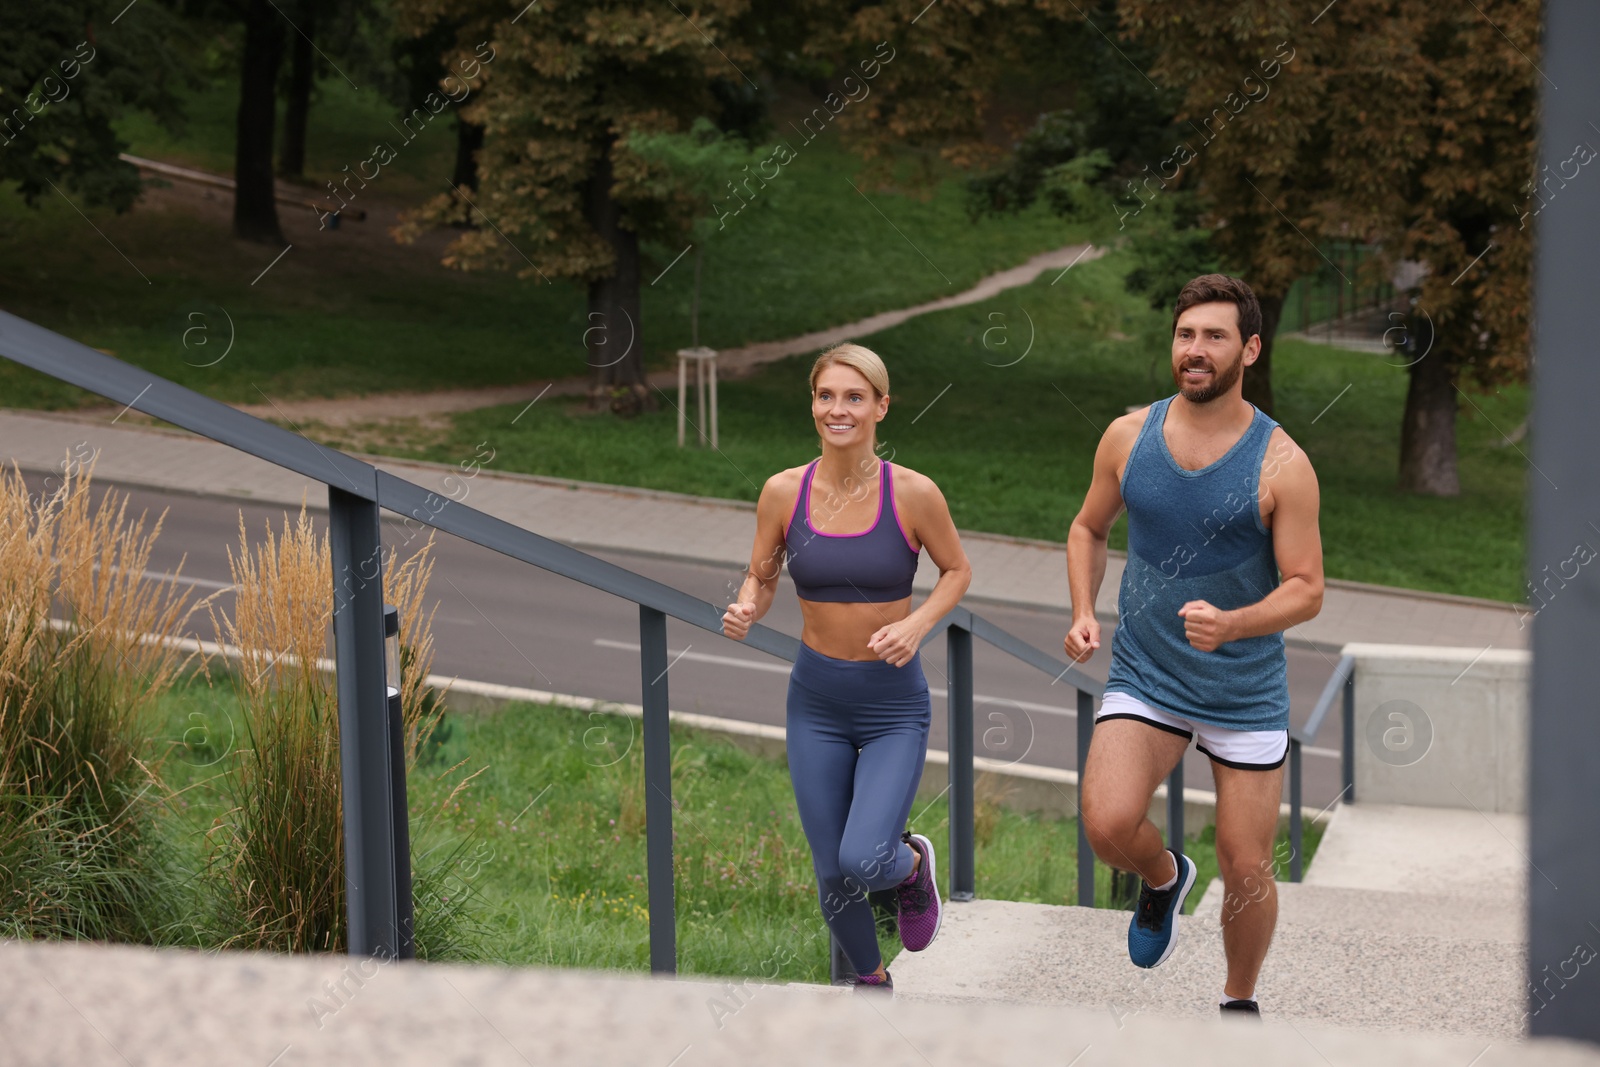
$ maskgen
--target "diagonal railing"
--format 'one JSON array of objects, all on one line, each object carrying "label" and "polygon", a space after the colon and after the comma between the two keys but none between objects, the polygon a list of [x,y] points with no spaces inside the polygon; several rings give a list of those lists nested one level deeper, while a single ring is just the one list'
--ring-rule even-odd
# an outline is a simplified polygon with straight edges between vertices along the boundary
[{"label": "diagonal railing", "polygon": [[1354,801],[1354,771],[1353,760],[1355,659],[1349,655],[1343,655],[1328,680],[1312,712],[1302,727],[1290,730],[1289,738],[1290,846],[1290,881],[1301,882],[1303,874],[1302,849],[1302,798],[1303,788],[1302,745],[1313,743],[1336,697],[1342,697],[1341,790],[1335,801],[1347,803]]},{"label": "diagonal railing", "polygon": [[[720,635],[722,609],[686,593],[469,507],[8,313],[0,312],[0,356],[328,486],[335,651],[350,954],[397,958],[415,955],[402,738],[392,722],[385,670],[381,509],[639,605],[651,971],[665,974],[676,970],[672,835],[673,812],[668,702],[666,621],[668,616]],[[973,637],[1075,688],[1077,731],[1078,790],[1102,684],[963,607],[949,612],[923,643],[945,635],[948,654],[950,898],[961,902],[975,897]],[[751,627],[744,644],[791,663],[798,656],[799,640],[759,624]],[[1080,813],[1078,829],[1078,902],[1093,906],[1095,863]],[[1169,842],[1181,850],[1183,827],[1182,762],[1168,779]]]}]

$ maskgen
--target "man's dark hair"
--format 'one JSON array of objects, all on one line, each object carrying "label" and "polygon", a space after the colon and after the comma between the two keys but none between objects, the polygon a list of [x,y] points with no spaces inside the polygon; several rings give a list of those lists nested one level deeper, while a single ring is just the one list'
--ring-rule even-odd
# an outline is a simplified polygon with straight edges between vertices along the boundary
[{"label": "man's dark hair", "polygon": [[1175,332],[1179,317],[1188,308],[1209,302],[1226,302],[1235,304],[1241,343],[1247,342],[1251,336],[1261,333],[1262,317],[1259,303],[1253,291],[1243,280],[1226,275],[1213,273],[1197,277],[1188,282],[1179,293],[1173,314],[1173,328]]}]

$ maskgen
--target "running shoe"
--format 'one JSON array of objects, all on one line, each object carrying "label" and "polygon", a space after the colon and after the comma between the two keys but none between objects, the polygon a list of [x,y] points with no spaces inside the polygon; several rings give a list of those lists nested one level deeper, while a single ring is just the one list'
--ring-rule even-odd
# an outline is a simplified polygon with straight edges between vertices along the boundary
[{"label": "running shoe", "polygon": [[942,920],[942,908],[936,882],[935,858],[931,842],[923,835],[904,832],[902,839],[921,856],[921,863],[914,875],[895,889],[898,899],[897,928],[903,947],[908,951],[922,951],[937,937]]},{"label": "running shoe", "polygon": [[1236,1000],[1220,1005],[1220,1013],[1222,1018],[1236,1017],[1260,1021],[1260,1011],[1257,1001],[1252,1000]]},{"label": "running shoe", "polygon": [[867,994],[875,996],[892,996],[893,992],[892,976],[886,968],[885,973],[881,979],[874,975],[857,976],[852,983],[855,992],[859,994]]},{"label": "running shoe", "polygon": [[1135,965],[1144,968],[1152,968],[1166,961],[1174,949],[1177,938],[1176,921],[1196,877],[1197,869],[1192,861],[1168,849],[1177,864],[1178,878],[1167,890],[1154,890],[1147,882],[1141,882],[1141,892],[1129,928],[1128,939],[1129,957]]}]

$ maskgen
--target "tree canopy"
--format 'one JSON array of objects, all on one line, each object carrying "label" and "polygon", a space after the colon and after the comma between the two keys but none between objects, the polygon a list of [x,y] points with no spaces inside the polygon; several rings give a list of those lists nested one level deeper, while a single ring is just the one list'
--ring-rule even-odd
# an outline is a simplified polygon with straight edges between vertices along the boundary
[{"label": "tree canopy", "polygon": [[24,200],[33,204],[53,186],[81,194],[86,202],[127,210],[138,196],[140,181],[137,170],[117,158],[125,147],[114,131],[114,120],[127,109],[144,109],[171,127],[181,120],[178,92],[193,76],[175,46],[185,39],[183,27],[168,8],[153,2],[111,19],[100,5],[80,0],[40,5],[13,0],[0,0],[0,25],[7,27],[0,39],[0,180],[15,181]]},{"label": "tree canopy", "polygon": [[589,323],[584,332],[596,401],[609,394],[629,408],[652,403],[643,384],[639,295],[642,241],[682,230],[682,215],[694,209],[693,195],[676,193],[663,163],[650,163],[628,148],[628,138],[637,133],[678,132],[721,107],[712,86],[733,77],[746,78],[756,59],[748,42],[748,0],[707,0],[686,14],[666,5],[611,0],[593,5],[543,0],[516,12],[499,3],[455,4],[440,0],[399,0],[403,23],[420,31],[448,13],[461,20],[455,53],[479,56],[481,69],[468,77],[476,91],[462,117],[485,128],[478,159],[479,187],[471,202],[457,189],[446,190],[410,218],[399,236],[413,237],[420,225],[463,222],[475,224],[452,244],[445,263],[463,268],[510,267],[526,277],[575,279],[588,285]]}]

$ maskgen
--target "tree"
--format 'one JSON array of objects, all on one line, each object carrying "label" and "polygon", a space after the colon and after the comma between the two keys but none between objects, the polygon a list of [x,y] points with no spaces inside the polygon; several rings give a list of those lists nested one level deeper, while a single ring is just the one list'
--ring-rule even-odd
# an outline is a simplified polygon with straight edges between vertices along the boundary
[{"label": "tree", "polygon": [[1129,189],[1127,209],[1137,216],[1146,200],[1172,189],[1192,188],[1201,207],[1198,222],[1211,231],[1210,242],[1221,261],[1248,281],[1261,303],[1261,353],[1244,378],[1244,397],[1269,414],[1274,410],[1271,372],[1275,337],[1289,286],[1324,261],[1314,241],[1325,233],[1306,224],[1324,210],[1331,122],[1326,121],[1328,72],[1319,57],[1341,63],[1331,26],[1308,22],[1303,7],[1278,0],[1197,0],[1179,5],[1150,0],[1120,0],[1122,27],[1130,38],[1153,49],[1156,58],[1147,74],[1159,84],[1184,88],[1176,117],[1180,136],[1165,155],[1148,161]]},{"label": "tree", "polygon": [[14,181],[26,203],[34,204],[54,186],[79,193],[88,202],[126,211],[138,197],[141,185],[137,170],[117,158],[126,147],[112,128],[116,118],[128,109],[143,109],[174,130],[182,119],[179,91],[196,77],[179,47],[188,34],[170,10],[159,3],[149,3],[111,23],[101,21],[102,6],[83,1],[39,5],[12,0],[0,0],[0,21],[7,29],[0,37],[0,181]]},{"label": "tree", "polygon": [[471,201],[453,188],[410,216],[401,238],[413,236],[422,225],[480,220],[493,225],[466,231],[453,243],[445,262],[458,267],[514,266],[523,277],[572,278],[587,286],[588,317],[584,338],[591,373],[591,403],[631,411],[653,406],[644,379],[640,292],[643,267],[640,241],[670,234],[689,203],[681,194],[662,195],[671,184],[627,146],[633,134],[683,131],[697,115],[715,113],[714,82],[734,76],[746,78],[755,58],[746,43],[748,0],[708,0],[682,14],[671,5],[611,0],[586,6],[545,1],[517,12],[502,4],[463,5],[442,0],[400,0],[402,24],[420,33],[446,14],[461,20],[456,56],[480,56],[473,98],[463,105],[462,118],[484,127],[484,143],[478,154],[478,191]]},{"label": "tree", "polygon": [[285,19],[269,0],[241,0],[244,35],[240,73],[240,94],[236,117],[233,236],[246,240],[275,244],[284,243],[276,209],[273,164],[277,80],[284,47]]},{"label": "tree", "polygon": [[284,178],[303,179],[310,112],[323,59],[337,56],[336,68],[341,78],[355,77],[365,84],[392,85],[396,80],[393,56],[377,41],[386,43],[394,30],[384,11],[372,0],[273,0],[284,19],[289,65],[280,90],[284,106],[284,122],[278,158],[278,174]]},{"label": "tree", "polygon": [[[652,172],[661,175],[662,186],[656,195],[661,202],[687,197],[691,211],[680,218],[680,239],[689,241],[693,249],[694,278],[691,301],[691,346],[700,345],[698,325],[702,267],[706,247],[727,226],[727,219],[750,205],[735,196],[736,208],[727,202],[729,195],[725,188],[730,176],[742,176],[749,171],[765,160],[775,158],[776,148],[752,148],[740,135],[723,133],[708,118],[697,118],[687,133],[636,133],[628,139],[627,150],[652,166]],[[774,194],[764,192],[750,204],[769,203]]]},{"label": "tree", "polygon": [[315,71],[311,53],[324,54],[313,39],[319,31],[328,39],[341,41],[340,53],[363,61],[367,56],[362,18],[369,13],[370,0],[196,0],[203,12],[221,19],[243,22],[243,43],[241,51],[239,106],[236,112],[234,237],[276,245],[284,241],[277,216],[273,161],[279,77],[286,51],[293,51],[288,82],[283,152],[279,170],[288,177],[303,174],[305,142]]},{"label": "tree", "polygon": [[315,78],[314,36],[317,30],[315,5],[307,3],[297,7],[296,29],[291,41],[289,72],[285,88],[284,127],[279,151],[278,174],[283,177],[297,179],[304,178],[306,138],[308,128],[311,99]]},{"label": "tree", "polygon": [[859,0],[809,0],[802,55],[818,69],[817,86],[842,99],[864,89],[861,99],[833,115],[844,144],[867,162],[864,180],[883,186],[922,187],[942,177],[939,162],[973,170],[994,165],[1004,154],[993,138],[989,123],[998,88],[1017,73],[1036,69],[1060,30],[1082,18],[1074,0],[985,0],[932,4],[910,19],[903,3],[864,3]]},{"label": "tree", "polygon": [[[400,76],[391,93],[402,107],[407,109],[439,88],[441,80],[453,74],[447,59],[459,40],[465,24],[461,17],[441,14],[420,31],[413,24],[409,32],[398,33],[393,43],[393,59]],[[466,120],[458,107],[454,112],[456,131],[456,150],[451,179],[453,187],[476,191],[478,184],[477,155],[483,144],[484,130],[480,124]]]},{"label": "tree", "polygon": [[1573,147],[1571,174],[1535,174],[1534,147],[1539,81],[1539,5],[1531,0],[1482,0],[1466,11],[1416,0],[1361,0],[1338,18],[1343,37],[1366,51],[1351,57],[1371,72],[1367,85],[1333,93],[1334,188],[1353,226],[1371,231],[1388,264],[1415,260],[1427,269],[1414,290],[1406,371],[1410,374],[1400,436],[1400,489],[1450,497],[1462,490],[1456,465],[1456,413],[1465,387],[1486,390],[1527,376],[1529,337],[1532,215],[1591,159],[1600,138]]},{"label": "tree", "polygon": [[1343,0],[1308,24],[1280,3],[1160,5],[1150,0],[1122,0],[1126,27],[1136,36],[1160,41],[1162,57],[1152,75],[1165,80],[1191,79],[1185,106],[1194,118],[1207,108],[1208,93],[1232,111],[1222,92],[1235,55],[1250,56],[1279,36],[1292,51],[1261,107],[1223,129],[1192,166],[1223,259],[1249,265],[1249,279],[1264,296],[1264,343],[1275,324],[1287,283],[1317,264],[1308,252],[1315,238],[1353,240],[1378,245],[1367,281],[1383,278],[1402,260],[1420,261],[1427,269],[1415,300],[1407,400],[1402,423],[1399,485],[1406,491],[1442,495],[1459,493],[1454,427],[1461,382],[1488,387],[1526,373],[1529,230],[1509,223],[1530,206],[1539,8],[1533,0],[1490,0],[1460,9],[1423,0]]}]

